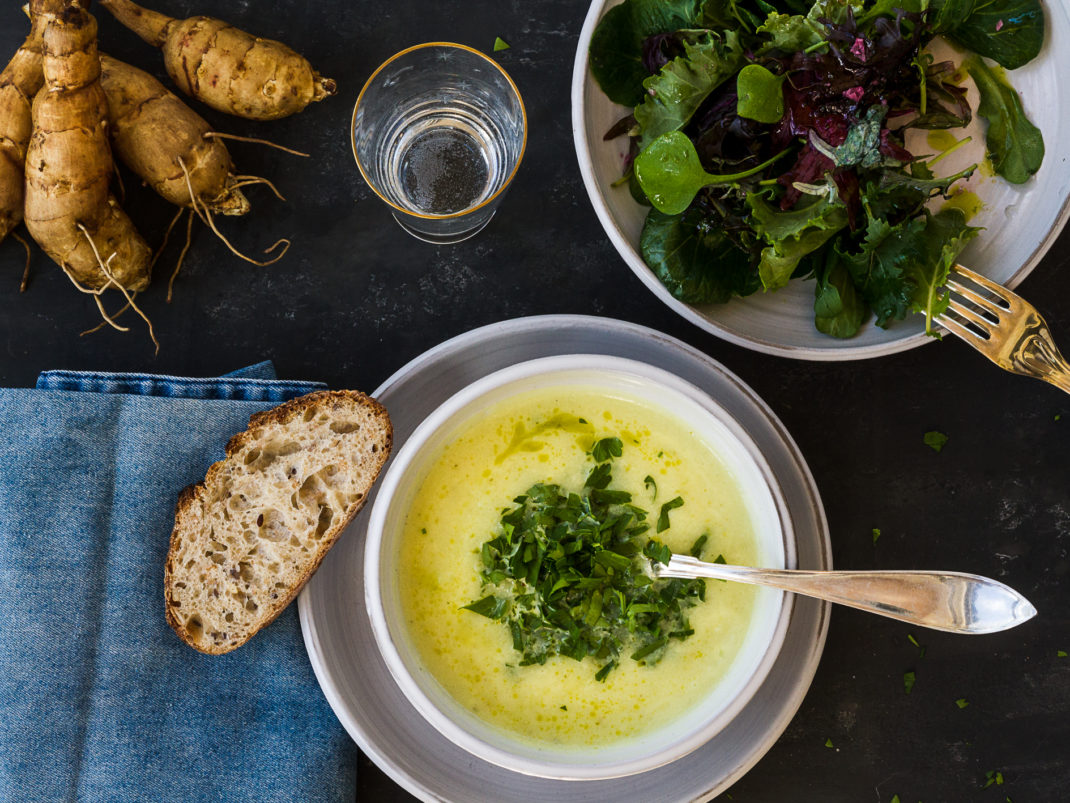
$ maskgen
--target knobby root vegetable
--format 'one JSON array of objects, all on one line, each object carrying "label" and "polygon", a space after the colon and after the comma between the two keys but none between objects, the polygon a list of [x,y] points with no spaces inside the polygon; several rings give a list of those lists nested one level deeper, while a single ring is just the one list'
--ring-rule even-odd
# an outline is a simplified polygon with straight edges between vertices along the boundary
[{"label": "knobby root vegetable", "polygon": [[[201,208],[225,215],[245,215],[249,210],[249,202],[238,187],[231,158],[223,142],[213,136],[209,124],[150,74],[101,53],[101,84],[106,94],[112,146],[118,158],[168,202],[178,206],[193,208],[194,204],[189,191],[191,185]],[[180,159],[189,175],[187,183]]]},{"label": "knobby root vegetable", "polygon": [[336,91],[335,81],[320,76],[304,57],[280,42],[255,37],[220,20],[201,16],[180,20],[143,8],[128,0],[99,0],[101,4],[121,23],[151,45],[162,49],[166,70],[180,90],[219,111],[255,120],[277,119],[301,112],[310,102],[322,100]]},{"label": "knobby root vegetable", "polygon": [[97,21],[74,0],[32,0],[31,12],[34,23],[41,24],[44,84],[32,103],[33,130],[26,157],[25,220],[28,230],[45,252],[63,269],[77,286],[101,291],[109,287],[136,291],[148,286],[151,251],[108,189],[114,169],[107,136],[107,102],[99,81],[100,63],[96,46]]},{"label": "knobby root vegetable", "polygon": [[[160,195],[173,204],[190,210],[190,225],[194,214],[201,218],[234,254],[254,264],[269,265],[282,258],[286,249],[269,261],[257,261],[241,253],[220,233],[213,220],[213,214],[236,216],[247,214],[250,206],[240,188],[255,184],[265,184],[278,196],[282,196],[270,181],[260,177],[235,174],[231,158],[222,140],[226,136],[212,130],[208,123],[148,73],[101,53],[101,83],[107,98],[112,143],[120,159]],[[169,283],[169,301],[174,279],[188,250],[192,230],[187,225],[187,241]],[[181,215],[181,210],[170,223],[156,258],[162,253],[171,231]]]},{"label": "knobby root vegetable", "polygon": [[43,84],[40,26],[34,26],[30,34],[0,75],[0,242],[22,221],[24,204],[24,163],[32,129],[31,106],[34,97]]}]

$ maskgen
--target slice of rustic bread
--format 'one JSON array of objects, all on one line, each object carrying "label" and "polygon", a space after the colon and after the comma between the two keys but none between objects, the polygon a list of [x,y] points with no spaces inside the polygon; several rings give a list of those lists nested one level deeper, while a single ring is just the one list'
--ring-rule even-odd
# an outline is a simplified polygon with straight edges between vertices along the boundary
[{"label": "slice of rustic bread", "polygon": [[234,436],[226,446],[226,458],[210,467],[203,482],[185,489],[179,496],[165,570],[165,602],[167,622],[184,641],[201,652],[220,655],[240,646],[284,609],[314,572],[343,529],[361,508],[391,449],[392,429],[386,410],[376,401],[356,391],[322,391],[301,397],[251,417],[248,429]]}]

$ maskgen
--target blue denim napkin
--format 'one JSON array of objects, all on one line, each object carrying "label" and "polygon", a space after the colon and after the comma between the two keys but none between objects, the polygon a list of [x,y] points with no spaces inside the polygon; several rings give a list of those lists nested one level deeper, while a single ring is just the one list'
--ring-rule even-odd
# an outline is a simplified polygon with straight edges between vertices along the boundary
[{"label": "blue denim napkin", "polygon": [[334,716],[317,685],[303,646],[295,604],[242,648],[223,656],[204,656],[182,643],[166,624],[163,606],[163,569],[178,491],[202,478],[231,435],[245,428],[251,414],[323,385],[275,380],[272,364],[266,363],[217,379],[55,371],[42,374],[35,389],[0,389],[0,682],[0,801],[353,801],[358,751]]}]

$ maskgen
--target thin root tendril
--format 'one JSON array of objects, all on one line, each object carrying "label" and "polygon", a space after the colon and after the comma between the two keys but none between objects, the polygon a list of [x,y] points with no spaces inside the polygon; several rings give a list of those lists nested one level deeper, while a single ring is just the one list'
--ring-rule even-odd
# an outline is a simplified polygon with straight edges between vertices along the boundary
[{"label": "thin root tendril", "polygon": [[31,250],[29,245],[25,239],[15,232],[10,232],[11,236],[23,246],[26,251],[26,261],[19,288],[20,293],[25,292],[28,287],[30,273],[31,259]]},{"label": "thin root tendril", "polygon": [[95,290],[82,286],[63,265],[64,272],[79,291],[92,295],[102,316],[111,326],[120,331],[129,331],[128,327],[121,326],[106,312],[100,297],[109,287],[114,285],[122,294],[130,307],[144,320],[148,327],[150,337],[155,346],[155,352],[158,356],[160,345],[154,333],[153,325],[150,320],[138,306],[130,292],[119,282],[115,278],[108,266],[117,254],[112,253],[106,262],[102,259],[93,239],[84,225],[78,222],[77,228],[81,230],[89,243],[96,258],[100,269],[107,281],[101,288]]},{"label": "thin root tendril", "polygon": [[215,137],[250,143],[266,145],[297,156],[308,158],[309,154],[285,147],[264,139],[247,137],[213,131],[209,131],[203,135],[207,138]]},{"label": "thin root tendril", "polygon": [[190,210],[188,218],[186,239],[168,283],[168,289],[166,299],[166,303],[171,303],[174,283],[180,271],[185,257],[191,245],[191,240],[194,215],[193,210]]}]

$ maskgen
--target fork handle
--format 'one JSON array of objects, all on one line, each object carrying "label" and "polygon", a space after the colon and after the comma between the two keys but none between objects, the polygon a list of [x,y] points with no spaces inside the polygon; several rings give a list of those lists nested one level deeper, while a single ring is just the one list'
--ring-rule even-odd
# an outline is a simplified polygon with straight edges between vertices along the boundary
[{"label": "fork handle", "polygon": [[1017,351],[1017,360],[1035,376],[1044,380],[1070,394],[1070,367],[1048,334],[1046,323],[1039,316],[1039,331],[1035,330],[1028,333]]}]

